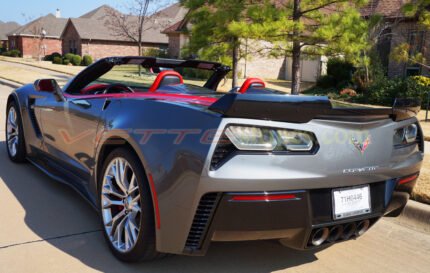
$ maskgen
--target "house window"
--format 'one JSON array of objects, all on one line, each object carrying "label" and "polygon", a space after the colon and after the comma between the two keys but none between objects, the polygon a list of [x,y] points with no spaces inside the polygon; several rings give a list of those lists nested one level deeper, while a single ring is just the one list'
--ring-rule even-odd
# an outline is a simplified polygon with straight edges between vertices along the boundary
[{"label": "house window", "polygon": [[74,40],[69,40],[69,53],[76,54],[77,54],[76,41]]},{"label": "house window", "polygon": [[[409,39],[408,37],[409,45],[409,56],[413,56],[419,53],[422,53],[425,34],[424,31],[411,31],[409,34]],[[406,76],[411,76],[420,75],[421,73],[421,66],[418,64],[409,62],[406,67],[406,68],[405,72]]]}]

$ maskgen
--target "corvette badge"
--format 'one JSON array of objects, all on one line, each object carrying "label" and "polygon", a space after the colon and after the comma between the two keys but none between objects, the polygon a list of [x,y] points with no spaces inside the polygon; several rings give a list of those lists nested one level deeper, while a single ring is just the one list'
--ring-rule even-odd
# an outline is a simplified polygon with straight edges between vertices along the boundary
[{"label": "corvette badge", "polygon": [[365,151],[371,143],[370,136],[370,134],[361,144],[356,138],[352,137],[351,139],[352,143],[361,153],[362,154],[364,154]]}]

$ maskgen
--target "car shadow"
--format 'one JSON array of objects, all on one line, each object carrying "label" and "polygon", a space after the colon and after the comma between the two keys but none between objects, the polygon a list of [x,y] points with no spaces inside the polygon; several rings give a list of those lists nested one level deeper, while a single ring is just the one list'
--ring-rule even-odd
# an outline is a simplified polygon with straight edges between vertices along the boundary
[{"label": "car shadow", "polygon": [[[23,233],[31,234],[30,238],[12,231],[9,241],[0,242],[0,248],[9,245],[28,243],[29,241],[43,239],[51,245],[81,262],[92,269],[104,272],[240,272],[270,272],[285,269],[312,262],[316,260],[315,251],[297,251],[283,247],[276,241],[258,241],[246,242],[212,243],[206,257],[171,256],[151,262],[136,264],[128,264],[118,261],[110,252],[104,240],[98,220],[97,214],[89,204],[70,188],[51,179],[29,163],[25,164],[13,164],[6,155],[5,141],[0,141],[0,177],[10,192],[1,193],[7,195],[0,198],[12,198],[10,203],[16,203],[15,198],[25,213],[24,221],[26,226],[24,230],[31,229]],[[2,223],[7,224],[8,220],[3,218]],[[0,184],[0,189],[5,187]],[[21,225],[20,221],[15,225]]]}]

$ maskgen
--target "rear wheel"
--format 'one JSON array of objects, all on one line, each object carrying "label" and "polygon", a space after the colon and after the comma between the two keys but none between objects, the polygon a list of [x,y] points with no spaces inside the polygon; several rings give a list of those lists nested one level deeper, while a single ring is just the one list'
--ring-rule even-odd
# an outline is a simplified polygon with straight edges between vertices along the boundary
[{"label": "rear wheel", "polygon": [[126,148],[117,148],[109,154],[105,161],[99,183],[99,190],[101,214],[101,218],[105,237],[114,255],[121,260],[127,262],[135,262],[139,261],[152,260],[160,256],[155,247],[155,227],[152,200],[150,191],[145,174],[139,160],[136,155]]},{"label": "rear wheel", "polygon": [[25,143],[21,118],[20,113],[15,101],[13,101],[8,104],[7,110],[6,125],[5,131],[6,137],[6,146],[9,157],[12,161],[18,163],[25,162],[26,154],[25,147]]}]

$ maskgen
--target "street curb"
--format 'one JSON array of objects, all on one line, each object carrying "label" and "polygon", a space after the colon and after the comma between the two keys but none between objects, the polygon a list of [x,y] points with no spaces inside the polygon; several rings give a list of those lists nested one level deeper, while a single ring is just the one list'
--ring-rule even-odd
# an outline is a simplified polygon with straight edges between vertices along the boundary
[{"label": "street curb", "polygon": [[409,200],[404,210],[399,217],[395,218],[395,222],[402,225],[421,232],[430,233],[430,205],[425,204],[421,203],[411,200]]},{"label": "street curb", "polygon": [[22,84],[12,81],[2,78],[0,78],[0,84],[8,86],[12,88],[18,88],[22,86]]}]

